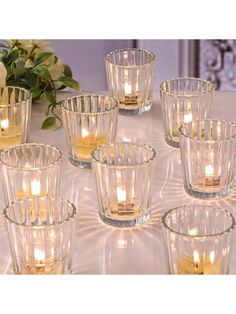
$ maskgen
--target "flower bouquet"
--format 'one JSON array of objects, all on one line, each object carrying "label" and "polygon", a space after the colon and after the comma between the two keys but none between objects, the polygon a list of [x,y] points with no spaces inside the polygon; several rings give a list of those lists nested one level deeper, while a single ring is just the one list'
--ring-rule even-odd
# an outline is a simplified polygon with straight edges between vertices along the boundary
[{"label": "flower bouquet", "polygon": [[46,113],[46,117],[41,126],[42,129],[54,128],[58,128],[62,126],[62,122],[55,109],[63,102],[57,102],[57,91],[69,87],[79,91],[79,85],[77,81],[72,78],[72,72],[69,66],[62,63],[61,59],[54,55],[54,51],[47,41],[39,40],[11,40],[6,44],[0,44],[0,86],[19,86],[31,90],[33,102],[40,99],[46,99],[48,102],[48,107]]}]

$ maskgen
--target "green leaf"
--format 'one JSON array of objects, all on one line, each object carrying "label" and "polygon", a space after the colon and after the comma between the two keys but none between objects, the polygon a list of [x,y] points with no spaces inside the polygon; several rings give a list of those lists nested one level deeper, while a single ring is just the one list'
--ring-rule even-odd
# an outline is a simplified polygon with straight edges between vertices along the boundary
[{"label": "green leaf", "polygon": [[41,126],[41,129],[47,129],[51,128],[55,125],[56,121],[56,118],[52,116],[50,116],[46,118],[43,122]]},{"label": "green leaf", "polygon": [[7,50],[0,50],[0,60],[3,60],[5,58],[7,54]]},{"label": "green leaf", "polygon": [[46,60],[51,56],[54,54],[52,53],[47,52],[43,52],[39,54],[38,53],[37,57],[36,57],[34,62],[36,66],[42,63]]},{"label": "green leaf", "polygon": [[32,88],[38,85],[38,76],[34,73],[31,72],[33,71],[29,71],[27,72],[20,78],[20,82],[21,82],[26,86],[30,88]]},{"label": "green leaf", "polygon": [[33,99],[37,98],[41,95],[42,91],[42,90],[37,87],[32,87],[31,89],[32,97]]},{"label": "green leaf", "polygon": [[17,48],[16,49],[10,50],[6,57],[4,58],[4,62],[6,65],[7,66],[11,65],[14,60],[18,57],[18,54],[19,52]]},{"label": "green leaf", "polygon": [[51,76],[46,66],[42,65],[40,65],[36,66],[34,69],[33,67],[33,72],[36,74],[41,78],[47,80],[51,80]]},{"label": "green leaf", "polygon": [[55,105],[56,103],[56,99],[53,92],[49,91],[45,91],[44,94],[46,98],[49,102],[50,104]]},{"label": "green leaf", "polygon": [[66,64],[64,64],[64,73],[65,77],[69,77],[72,78],[72,71],[70,67]]},{"label": "green leaf", "polygon": [[63,83],[63,85],[68,86],[66,87],[70,87],[76,90],[79,90],[80,88],[80,87],[77,81],[72,78],[68,77],[61,77],[60,76],[59,81]]}]

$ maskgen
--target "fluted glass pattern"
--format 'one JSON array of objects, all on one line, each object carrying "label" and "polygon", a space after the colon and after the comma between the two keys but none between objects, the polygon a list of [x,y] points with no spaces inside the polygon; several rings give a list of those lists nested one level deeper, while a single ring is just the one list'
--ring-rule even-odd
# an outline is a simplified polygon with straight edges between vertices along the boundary
[{"label": "fluted glass pattern", "polygon": [[160,86],[160,93],[162,106],[163,120],[164,134],[167,144],[175,147],[179,147],[179,128],[185,123],[190,122],[193,120],[210,118],[211,108],[214,89],[214,85],[207,81],[196,78],[177,78],[162,82]]},{"label": "fluted glass pattern", "polygon": [[118,143],[110,143],[99,147],[92,153],[92,164],[96,183],[98,199],[99,213],[102,220],[106,223],[121,227],[137,225],[143,223],[149,219],[150,214],[152,190],[152,179],[155,166],[156,155],[155,150],[148,146],[129,142],[122,142]]},{"label": "fluted glass pattern", "polygon": [[15,200],[33,196],[55,196],[59,195],[60,189],[61,160],[62,156],[61,152],[55,147],[49,145],[33,143],[19,145],[5,150],[0,155],[0,159],[2,166],[4,181],[4,186],[6,201],[7,205]]},{"label": "fluted glass pattern", "polygon": [[91,153],[99,145],[115,140],[117,127],[118,109],[118,105],[115,99],[102,95],[97,95],[82,95],[73,97],[66,100],[62,106],[62,110],[65,134],[69,153],[69,160],[73,165],[84,168],[91,168]]},{"label": "fluted glass pattern", "polygon": [[0,87],[0,150],[19,144],[27,142],[29,130],[31,113],[31,106],[32,100],[30,91],[23,88],[17,87],[13,87],[9,86],[7,87]]},{"label": "fluted glass pattern", "polygon": [[35,197],[13,202],[9,207],[4,209],[3,214],[8,236],[12,257],[13,269],[16,274],[32,274],[36,275],[45,274],[65,274],[71,272],[72,260],[73,239],[74,227],[74,218],[76,210],[73,204],[60,198],[46,197]]},{"label": "fluted glass pattern", "polygon": [[172,209],[165,214],[162,219],[163,225],[163,232],[166,244],[167,254],[168,258],[169,272],[173,274],[210,275],[217,274],[229,274],[229,269],[230,251],[232,247],[232,239],[234,224],[234,219],[232,215],[224,209],[214,206],[192,205],[188,206],[182,206]]},{"label": "fluted glass pattern", "polygon": [[129,49],[123,49],[114,51],[106,55],[105,59],[108,87],[110,95],[116,99],[119,103],[120,113],[129,115],[138,114],[150,110],[152,103],[153,85],[155,66],[156,59],[154,54],[146,50],[131,48]]},{"label": "fluted glass pattern", "polygon": [[181,161],[183,170],[185,190],[193,196],[201,198],[218,198],[227,196],[233,188],[235,178],[236,142],[236,125],[232,123],[218,120],[200,120],[185,124],[180,131],[180,143]]}]

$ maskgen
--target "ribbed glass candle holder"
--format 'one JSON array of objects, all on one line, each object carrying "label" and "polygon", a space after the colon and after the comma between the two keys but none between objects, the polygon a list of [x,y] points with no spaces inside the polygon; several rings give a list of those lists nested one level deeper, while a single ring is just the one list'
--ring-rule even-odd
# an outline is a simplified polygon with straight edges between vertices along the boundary
[{"label": "ribbed glass candle holder", "polygon": [[233,232],[235,223],[232,215],[224,209],[213,206],[192,205],[188,206],[182,206],[172,209],[165,214],[162,219],[163,225],[163,231],[166,244],[166,249],[168,258],[169,272],[172,274],[204,275],[229,274],[229,268],[230,253],[232,246]]},{"label": "ribbed glass candle holder", "polygon": [[119,105],[119,113],[127,115],[132,115],[139,114],[146,111],[149,111],[152,105],[153,83],[156,59],[154,54],[146,50],[135,48],[131,48],[129,49],[124,49],[113,51],[105,56],[105,61],[108,87],[110,95],[118,101]]},{"label": "ribbed glass candle holder", "polygon": [[45,274],[66,274],[71,273],[72,260],[73,238],[76,209],[73,204],[60,198],[46,197],[34,197],[14,202],[3,210],[3,215],[8,235],[12,257],[13,269],[16,274],[32,274],[36,275]]},{"label": "ribbed glass candle holder", "polygon": [[117,127],[118,107],[116,100],[107,96],[93,94],[95,95],[81,95],[70,98],[64,101],[62,108],[64,127],[69,154],[69,160],[74,165],[83,168],[91,168],[91,154],[94,149],[100,145],[115,140]]},{"label": "ribbed glass candle holder", "polygon": [[196,78],[177,78],[162,82],[160,86],[160,92],[162,107],[164,133],[165,139],[168,144],[174,147],[179,147],[179,128],[185,123],[191,122],[193,120],[210,118],[212,101],[214,90],[214,85],[210,82]]},{"label": "ribbed glass candle holder", "polygon": [[31,106],[32,100],[30,91],[23,88],[7,86],[8,87],[0,87],[0,150],[19,144],[27,142],[29,131],[31,112]]},{"label": "ribbed glass candle holder", "polygon": [[154,171],[156,156],[154,149],[148,146],[129,142],[123,142],[119,143],[110,143],[99,147],[92,153],[92,163],[97,189],[99,212],[101,219],[106,223],[119,227],[134,226],[146,222],[150,216],[152,189],[152,179]]},{"label": "ribbed glass candle holder", "polygon": [[218,120],[198,120],[185,124],[180,130],[180,145],[181,159],[184,177],[184,186],[186,191],[191,195],[200,198],[219,198],[227,196],[232,191],[235,178],[236,154],[236,125],[232,123]]},{"label": "ribbed glass candle holder", "polygon": [[6,203],[9,204],[17,199],[22,199],[33,196],[55,196],[59,195],[60,189],[61,160],[62,156],[61,152],[55,147],[49,145],[34,143],[30,143],[26,144],[22,144],[5,150],[0,154],[0,162],[2,163],[2,167],[4,179],[4,186],[6,199]]}]

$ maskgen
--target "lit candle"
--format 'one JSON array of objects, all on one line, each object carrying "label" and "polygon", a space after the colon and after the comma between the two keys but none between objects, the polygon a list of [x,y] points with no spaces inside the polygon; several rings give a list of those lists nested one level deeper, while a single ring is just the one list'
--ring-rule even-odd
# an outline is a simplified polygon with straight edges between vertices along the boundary
[{"label": "lit candle", "polygon": [[205,185],[208,186],[219,186],[220,184],[220,168],[217,175],[215,175],[214,167],[211,165],[206,165],[205,168]]},{"label": "lit candle", "polygon": [[0,149],[2,149],[22,143],[21,142],[21,127],[20,125],[16,126],[15,124],[11,125],[11,124],[9,121],[9,119],[4,119],[0,121]]},{"label": "lit candle", "polygon": [[7,119],[3,119],[5,120],[2,120],[0,124],[1,128],[1,131],[4,132],[9,126],[9,120]]},{"label": "lit candle", "polygon": [[102,144],[106,144],[109,140],[107,136],[103,135],[98,135],[96,130],[94,134],[90,134],[88,130],[86,128],[82,128],[81,133],[81,135],[78,135],[76,141],[76,147],[74,148],[73,146],[73,150],[75,149],[77,158],[82,161],[87,161],[88,163],[91,159],[91,155],[92,151]]},{"label": "lit candle", "polygon": [[34,255],[36,267],[40,267],[40,268],[44,266],[45,264],[45,254],[42,250],[35,248],[34,251]]},{"label": "lit candle", "polygon": [[118,186],[116,191],[117,197],[117,202],[113,202],[112,206],[111,207],[111,214],[113,214],[125,217],[125,216],[129,217],[131,216],[138,215],[140,211],[135,205],[134,198],[134,193],[133,189],[129,190],[129,194],[127,190],[120,186]]},{"label": "lit candle", "polygon": [[127,83],[129,82],[124,82],[124,97],[122,96],[120,100],[120,103],[125,105],[129,105],[136,106],[142,104],[142,100],[141,93],[138,92],[138,82],[136,83],[134,89],[132,85],[133,84]]},{"label": "lit candle", "polygon": [[205,275],[203,274],[220,274],[221,262],[221,257],[217,260],[215,262],[215,252],[213,251],[210,252],[210,255],[205,258],[205,254],[204,254],[200,256],[198,251],[194,251],[192,256],[186,256],[182,259],[177,259],[177,273],[180,274]]}]

